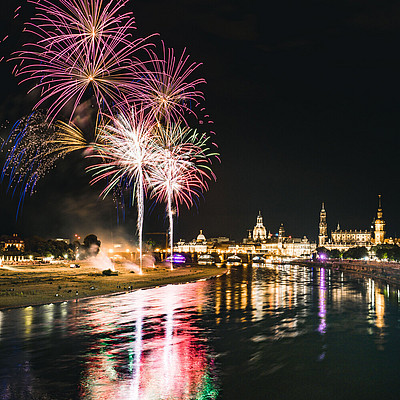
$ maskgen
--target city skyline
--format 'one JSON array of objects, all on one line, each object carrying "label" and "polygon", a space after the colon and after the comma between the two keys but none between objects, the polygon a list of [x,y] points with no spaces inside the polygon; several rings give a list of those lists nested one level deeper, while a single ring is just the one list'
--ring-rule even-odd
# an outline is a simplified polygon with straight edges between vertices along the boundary
[{"label": "city skyline", "polygon": [[[195,230],[186,237],[181,236],[174,239],[176,243],[181,240],[195,240],[199,232],[202,236],[204,230],[208,238],[222,237],[238,243],[245,242],[251,236],[252,240],[259,241],[276,236],[281,236],[281,230],[287,234],[282,236],[289,238],[296,237],[291,231],[287,232],[284,220],[277,227],[264,222],[263,212],[259,210],[257,215],[253,222],[255,222],[254,226],[249,226],[243,230],[243,235],[239,238],[235,238],[227,232],[220,232],[216,235],[209,235],[206,228],[202,226],[197,230]],[[375,220],[377,215],[383,220],[383,226],[381,229],[383,232],[382,244],[384,239],[397,239],[396,235],[390,236],[387,231],[385,217],[382,218],[383,209],[381,195],[379,195],[378,206],[372,219],[367,228],[365,224],[361,227],[355,226],[350,227],[346,225],[342,225],[339,219],[335,224],[327,216],[325,202],[323,202],[319,212],[319,217],[318,232],[316,236],[308,236],[305,234],[299,234],[300,238],[305,237],[313,243],[324,246],[320,244],[321,236],[321,217],[324,213],[325,228],[323,228],[326,243],[331,240],[330,236],[336,234],[345,232],[357,231],[365,233],[370,233],[369,237],[373,239],[376,228]],[[115,231],[109,230],[101,231],[99,235],[108,242],[120,241],[124,242],[128,241],[130,242],[135,241],[134,238],[126,234],[119,226]],[[91,233],[88,230],[77,229],[83,237]],[[78,235],[71,232],[65,235],[70,239],[74,240]],[[152,237],[153,232],[148,231],[143,233],[148,237]],[[6,232],[0,232],[3,236],[12,235]],[[164,232],[156,232],[157,236]],[[44,237],[51,238],[49,235]],[[167,234],[166,230],[163,234]]]},{"label": "city skyline", "polygon": [[[180,0],[172,6],[159,1],[136,2],[132,5],[140,35],[159,32],[166,43],[180,50],[186,47],[194,61],[203,63],[201,73],[209,83],[204,88],[207,98],[207,109],[213,120],[223,163],[214,165],[217,180],[204,195],[197,208],[182,211],[176,226],[177,237],[191,238],[199,229],[207,230],[207,236],[231,235],[233,239],[240,240],[261,208],[266,225],[278,229],[281,222],[295,236],[305,235],[313,240],[317,237],[320,204],[324,201],[331,221],[339,220],[343,228],[367,229],[376,211],[376,193],[382,193],[388,236],[395,236],[400,215],[397,205],[400,194],[395,182],[399,122],[397,117],[399,106],[396,96],[400,84],[397,74],[398,57],[394,51],[400,32],[396,23],[400,14],[389,2],[372,3],[369,7],[358,3],[316,5],[310,2],[268,5],[260,1],[240,5],[227,1],[216,4],[209,2],[188,4]],[[18,232],[23,235],[63,236],[81,227],[88,232],[119,229],[134,237],[134,208],[118,229],[116,214],[111,200],[98,200],[99,188],[88,188],[89,177],[83,173],[85,164],[81,157],[75,156],[61,163],[40,183],[37,193],[26,200],[22,214],[15,223],[18,200],[5,193],[7,184],[0,185],[2,233]],[[0,105],[0,122],[10,121],[0,135],[5,137],[11,125],[19,118],[28,113],[34,100],[11,74],[13,63],[0,62],[5,92]],[[8,58],[21,41],[22,24],[32,13],[24,2],[19,17],[14,20],[15,2],[6,2],[2,17],[2,37],[9,36],[1,45],[1,56]],[[156,231],[168,229],[162,213],[154,211],[145,215],[145,231]],[[291,18],[287,16],[286,7],[291,6]]]}]

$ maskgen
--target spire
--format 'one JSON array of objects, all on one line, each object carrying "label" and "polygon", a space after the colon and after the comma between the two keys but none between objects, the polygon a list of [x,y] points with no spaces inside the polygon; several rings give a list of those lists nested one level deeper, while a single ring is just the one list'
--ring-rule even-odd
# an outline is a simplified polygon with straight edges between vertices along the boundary
[{"label": "spire", "polygon": [[319,247],[324,246],[328,238],[327,231],[326,211],[325,210],[325,204],[323,201],[322,206],[322,208],[320,212],[319,233],[318,240]]},{"label": "spire", "polygon": [[261,226],[263,223],[263,219],[261,213],[261,211],[259,211],[259,213],[257,217],[257,226]]},{"label": "spire", "polygon": [[381,219],[383,218],[382,205],[381,200],[381,196],[379,193],[378,198],[378,206],[377,215],[377,219]]},{"label": "spire", "polygon": [[336,230],[339,231],[340,230],[340,226],[339,221],[338,221]]},{"label": "spire", "polygon": [[375,245],[379,244],[383,244],[385,239],[385,222],[383,219],[383,215],[381,199],[381,195],[379,193],[378,198],[378,203],[377,218],[375,219],[374,226],[375,224],[374,234],[375,238],[374,243]]}]

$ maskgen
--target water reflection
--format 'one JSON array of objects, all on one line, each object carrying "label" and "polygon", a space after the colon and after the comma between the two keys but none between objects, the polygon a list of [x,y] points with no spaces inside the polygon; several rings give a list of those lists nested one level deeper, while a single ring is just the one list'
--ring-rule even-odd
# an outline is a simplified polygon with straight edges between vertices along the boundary
[{"label": "water reflection", "polygon": [[[384,336],[385,293],[390,293],[389,286],[376,283],[372,279],[354,278],[339,272],[326,269],[312,269],[304,267],[296,267],[284,265],[268,266],[270,267],[253,269],[249,268],[232,269],[226,277],[220,277],[215,283],[214,311],[216,324],[229,321],[235,313],[232,311],[243,311],[240,322],[249,321],[255,322],[262,321],[266,316],[275,317],[281,314],[288,314],[291,310],[290,317],[284,316],[274,324],[273,335],[276,339],[295,336],[304,333],[301,327],[304,323],[304,318],[312,318],[314,312],[314,303],[318,308],[318,321],[314,329],[322,335],[326,334],[329,329],[329,317],[341,313],[345,313],[350,307],[362,307],[369,311],[365,315],[365,319],[371,322],[378,330],[374,332]],[[400,298],[398,290],[393,288],[396,298]]]},{"label": "water reflection", "polygon": [[321,269],[319,275],[319,311],[320,323],[318,329],[318,330],[321,334],[325,334],[326,330],[326,286],[325,269]]},{"label": "water reflection", "polygon": [[[374,392],[367,367],[372,364],[389,375],[400,367],[396,357],[399,334],[399,290],[367,278],[354,277],[337,271],[282,265],[269,265],[258,268],[232,268],[227,275],[214,280],[138,291],[124,295],[0,312],[0,399],[150,399],[249,399],[271,394],[271,398],[308,398],[316,390],[327,398],[335,398],[326,392],[327,385],[340,386],[350,372],[360,384],[354,383],[341,398],[364,390],[367,396]],[[385,389],[380,388],[375,391],[383,394]],[[379,359],[377,351],[385,355]]]},{"label": "water reflection", "polygon": [[[157,290],[160,299],[156,299],[151,291],[140,291],[126,297],[129,301],[129,305],[121,304],[113,309],[118,315],[108,316],[110,325],[118,321],[119,325],[111,330],[115,333],[110,337],[104,338],[100,344],[97,340],[90,349],[84,373],[82,399],[191,399],[207,390],[210,399],[216,398],[218,390],[212,376],[214,372],[213,359],[209,357],[210,351],[196,326],[196,319],[187,314],[188,310],[192,313],[198,302],[203,303],[203,283],[196,286],[168,286]],[[89,323],[99,329],[97,323],[98,313],[89,317]],[[134,328],[128,321],[134,320]]]}]

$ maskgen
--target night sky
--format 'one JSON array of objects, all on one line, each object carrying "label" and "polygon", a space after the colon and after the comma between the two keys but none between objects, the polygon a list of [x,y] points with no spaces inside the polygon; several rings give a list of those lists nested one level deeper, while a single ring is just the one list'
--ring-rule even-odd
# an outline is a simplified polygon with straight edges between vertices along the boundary
[{"label": "night sky", "polygon": [[[262,1],[193,0],[189,1],[135,0],[130,3],[136,19],[138,37],[158,32],[167,45],[179,51],[186,47],[193,61],[203,62],[200,73],[209,82],[203,87],[206,97],[206,107],[213,120],[222,163],[213,165],[217,180],[195,208],[181,211],[176,227],[176,238],[193,239],[201,228],[207,237],[226,236],[241,240],[254,225],[258,211],[262,212],[266,228],[275,234],[282,222],[288,234],[296,237],[306,235],[313,240],[317,238],[319,213],[323,200],[326,206],[329,230],[335,228],[338,221],[343,229],[368,229],[376,211],[378,194],[382,193],[384,215],[389,236],[400,235],[400,192],[398,183],[400,84],[400,2],[378,0]],[[48,237],[70,237],[77,231],[80,235],[95,233],[105,239],[113,235],[133,235],[135,227],[134,209],[118,224],[112,199],[98,200],[100,187],[88,187],[90,177],[83,172],[87,162],[78,154],[62,161],[38,185],[36,194],[26,200],[22,214],[15,220],[18,200],[6,193],[6,183],[0,187],[0,234],[17,232],[24,236],[36,234]],[[14,63],[1,61],[0,65],[2,81],[0,108],[0,123],[13,122],[30,111],[36,99],[25,94],[28,86],[19,86],[11,73]],[[2,1],[1,26],[1,36],[11,35],[0,47],[0,56],[8,56],[23,43],[22,24],[29,17],[30,9],[22,0]],[[167,227],[162,208],[156,207],[146,215],[145,231],[162,231]],[[23,6],[21,16],[13,21],[14,9],[19,5]],[[3,129],[2,138],[6,137],[8,129]]]}]

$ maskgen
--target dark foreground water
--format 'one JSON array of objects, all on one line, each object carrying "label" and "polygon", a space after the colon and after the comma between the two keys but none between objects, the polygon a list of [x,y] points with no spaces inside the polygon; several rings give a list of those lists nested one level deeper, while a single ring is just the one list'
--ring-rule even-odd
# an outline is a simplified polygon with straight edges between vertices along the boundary
[{"label": "dark foreground water", "polygon": [[400,326],[399,293],[396,288],[378,284],[371,279],[356,278],[342,273],[291,266],[232,269],[228,275],[209,281],[144,290],[127,294],[83,301],[18,309],[0,312],[0,399],[12,399],[219,399],[400,399]]}]

